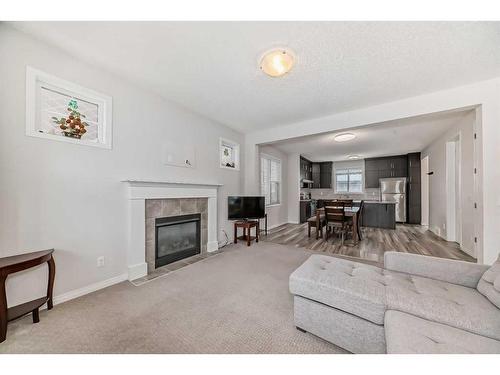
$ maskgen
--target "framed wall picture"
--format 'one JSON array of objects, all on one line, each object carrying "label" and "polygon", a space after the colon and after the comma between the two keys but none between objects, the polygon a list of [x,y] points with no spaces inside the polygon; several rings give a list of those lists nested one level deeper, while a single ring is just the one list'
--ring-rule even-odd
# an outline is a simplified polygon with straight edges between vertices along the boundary
[{"label": "framed wall picture", "polygon": [[240,166],[240,145],[237,143],[220,137],[219,142],[220,168],[223,168],[235,170],[239,170]]},{"label": "framed wall picture", "polygon": [[72,83],[27,66],[26,77],[26,135],[35,137],[84,145],[111,149],[112,143],[112,99],[108,96]]}]

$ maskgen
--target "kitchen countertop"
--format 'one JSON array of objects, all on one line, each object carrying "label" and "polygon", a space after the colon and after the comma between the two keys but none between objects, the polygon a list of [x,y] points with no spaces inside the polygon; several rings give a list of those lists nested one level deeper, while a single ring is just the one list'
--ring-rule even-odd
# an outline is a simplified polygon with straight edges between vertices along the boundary
[{"label": "kitchen countertop", "polygon": [[363,202],[366,204],[396,204],[396,202],[386,201],[369,201],[367,200]]},{"label": "kitchen countertop", "polygon": [[[396,202],[387,201],[371,200],[364,200],[364,203],[367,204],[396,204]],[[327,200],[325,201],[336,200],[334,199],[315,199],[318,200]],[[353,200],[353,203],[359,203],[362,201],[360,200]],[[309,201],[308,199],[307,201]]]}]

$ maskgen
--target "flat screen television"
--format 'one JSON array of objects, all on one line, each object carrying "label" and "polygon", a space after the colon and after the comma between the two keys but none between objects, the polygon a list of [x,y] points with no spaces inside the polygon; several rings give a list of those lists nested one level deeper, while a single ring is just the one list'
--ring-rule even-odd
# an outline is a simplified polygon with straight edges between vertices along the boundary
[{"label": "flat screen television", "polygon": [[256,219],[263,218],[265,215],[265,196],[228,196],[228,220]]}]

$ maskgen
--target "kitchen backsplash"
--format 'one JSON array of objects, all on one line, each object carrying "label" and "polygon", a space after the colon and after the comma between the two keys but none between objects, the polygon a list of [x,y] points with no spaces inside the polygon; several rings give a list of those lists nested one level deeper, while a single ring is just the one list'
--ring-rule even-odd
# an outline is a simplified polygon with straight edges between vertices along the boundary
[{"label": "kitchen backsplash", "polygon": [[380,189],[376,188],[366,189],[364,193],[360,193],[350,194],[349,193],[341,194],[335,193],[333,189],[301,189],[301,192],[307,192],[311,194],[311,199],[344,199],[371,200],[380,200]]}]

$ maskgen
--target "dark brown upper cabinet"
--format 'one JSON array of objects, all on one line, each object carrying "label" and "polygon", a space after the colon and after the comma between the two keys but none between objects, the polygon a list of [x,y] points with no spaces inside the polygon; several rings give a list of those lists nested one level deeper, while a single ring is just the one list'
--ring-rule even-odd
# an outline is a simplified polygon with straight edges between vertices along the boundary
[{"label": "dark brown upper cabinet", "polygon": [[319,188],[328,189],[332,188],[332,170],[333,162],[312,162],[312,179],[313,181],[312,188]]},{"label": "dark brown upper cabinet", "polygon": [[407,165],[408,161],[407,155],[400,155],[396,156],[365,159],[365,188],[379,188],[379,179],[383,178],[400,177],[408,177],[408,169]]}]

